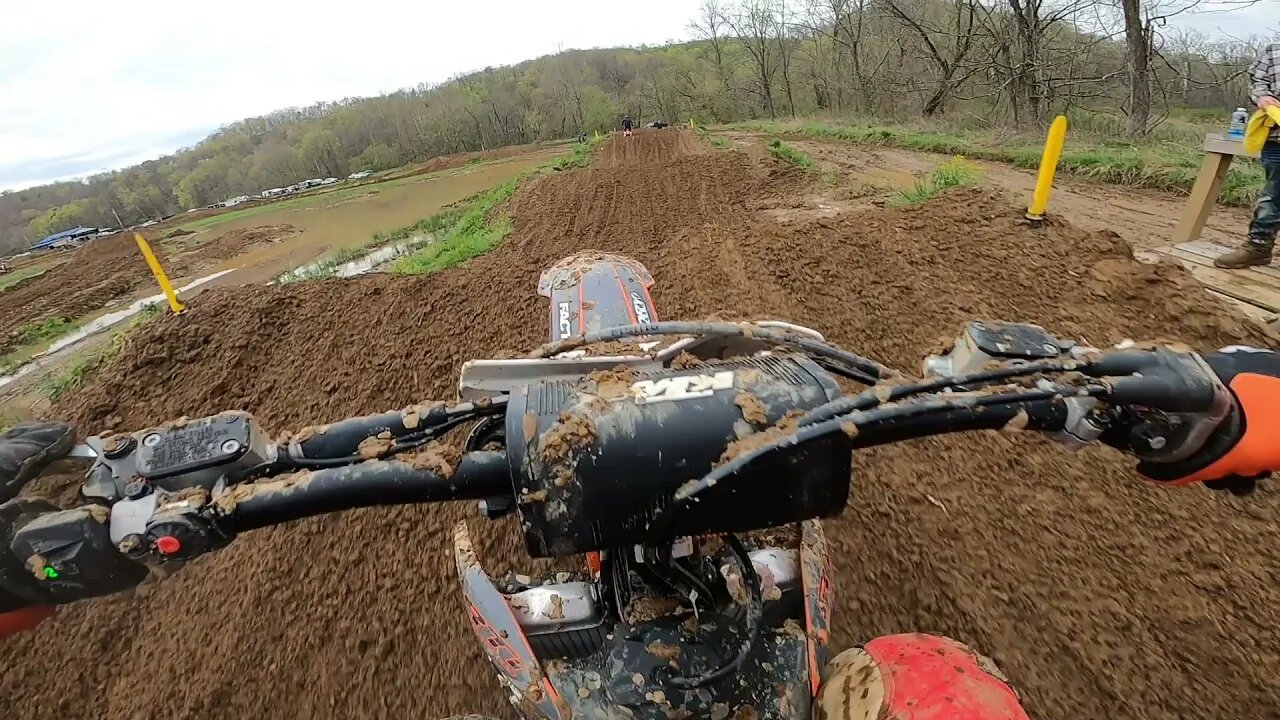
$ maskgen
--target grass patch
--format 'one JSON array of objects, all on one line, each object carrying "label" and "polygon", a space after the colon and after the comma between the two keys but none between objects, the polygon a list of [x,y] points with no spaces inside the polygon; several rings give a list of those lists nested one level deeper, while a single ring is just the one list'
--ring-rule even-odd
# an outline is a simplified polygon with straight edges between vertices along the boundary
[{"label": "grass patch", "polygon": [[596,147],[606,140],[605,135],[598,138],[590,138],[584,142],[576,142],[568,155],[555,158],[549,163],[545,167],[553,171],[560,171],[570,169],[587,167],[593,158]]},{"label": "grass patch", "polygon": [[40,381],[40,392],[51,402],[55,402],[68,392],[81,386],[88,375],[114,356],[118,351],[109,354],[107,350],[95,353],[78,359],[58,372],[51,374]]},{"label": "grass patch", "polygon": [[28,278],[37,276],[42,274],[49,268],[31,267],[16,270],[4,275],[0,275],[0,291],[6,289],[19,283]]},{"label": "grass patch", "polygon": [[769,152],[775,158],[806,170],[811,170],[814,166],[814,161],[806,153],[791,145],[785,143],[775,137],[768,145]]},{"label": "grass patch", "polygon": [[[1203,155],[1198,143],[1188,140],[1198,132],[1182,126],[1159,137],[1139,143],[1116,140],[1114,135],[1108,136],[1069,131],[1067,142],[1059,167],[1061,172],[1110,183],[1188,193],[1199,171]],[[735,124],[741,129],[817,139],[835,139],[1004,162],[1029,170],[1038,167],[1043,145],[1043,137],[963,131],[943,131],[878,124],[843,124],[826,122],[762,123]],[[1221,190],[1220,201],[1225,205],[1248,206],[1255,202],[1263,181],[1263,170],[1257,162],[1238,162],[1233,164]]]},{"label": "grass patch", "polygon": [[57,316],[48,318],[41,323],[29,323],[19,328],[15,335],[15,343],[19,345],[28,345],[33,344],[62,335],[72,330],[75,326],[71,319],[66,317]]},{"label": "grass patch", "polygon": [[513,179],[478,196],[461,207],[449,209],[419,224],[434,228],[437,233],[435,241],[420,250],[393,261],[388,269],[392,273],[414,275],[427,273],[456,265],[486,252],[503,239],[511,231],[512,223],[508,218],[500,218],[492,222],[487,219],[488,213],[514,195],[520,179]]},{"label": "grass patch", "polygon": [[719,149],[728,149],[732,147],[732,142],[722,136],[711,134],[705,126],[700,125],[696,125],[695,130],[700,138]]},{"label": "grass patch", "polygon": [[[122,349],[129,334],[142,325],[166,313],[166,308],[164,304],[157,302],[144,305],[131,321],[127,327],[112,334],[109,344],[105,347],[83,355],[61,369],[42,378],[38,384],[40,392],[51,402],[55,402],[68,392],[81,386],[90,374],[118,355]],[[17,368],[15,367],[2,374],[8,374]]]},{"label": "grass patch", "polygon": [[907,207],[925,202],[952,188],[970,185],[977,180],[978,170],[959,156],[935,168],[929,179],[916,182],[912,188],[899,191],[890,204],[895,207]]},{"label": "grass patch", "polygon": [[607,139],[603,136],[575,143],[569,154],[558,157],[545,165],[525,173],[471,199],[390,234],[384,240],[396,240],[427,232],[435,239],[423,248],[393,261],[388,268],[390,272],[409,275],[425,274],[456,265],[489,251],[509,234],[513,226],[511,219],[504,216],[493,217],[497,208],[512,197],[522,182],[532,175],[588,167],[592,161],[596,147]]}]

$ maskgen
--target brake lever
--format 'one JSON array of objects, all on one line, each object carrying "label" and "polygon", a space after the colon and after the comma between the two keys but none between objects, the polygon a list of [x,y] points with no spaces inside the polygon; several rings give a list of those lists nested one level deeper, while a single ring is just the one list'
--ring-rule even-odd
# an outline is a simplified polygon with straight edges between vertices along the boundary
[{"label": "brake lever", "polygon": [[1146,462],[1170,463],[1184,460],[1196,453],[1223,423],[1235,417],[1236,404],[1233,396],[1204,359],[1189,348],[1166,346],[1151,349],[1118,351],[1101,355],[1090,364],[1087,374],[1104,379],[1113,389],[1106,402],[1122,409],[1125,417],[1104,441],[1127,451]]}]

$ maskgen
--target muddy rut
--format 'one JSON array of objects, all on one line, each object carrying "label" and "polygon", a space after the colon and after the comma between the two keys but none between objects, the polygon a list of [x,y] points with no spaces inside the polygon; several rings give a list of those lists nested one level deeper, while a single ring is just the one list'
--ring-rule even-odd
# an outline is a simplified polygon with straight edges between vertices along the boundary
[{"label": "muddy rut", "polygon": [[[655,299],[663,317],[773,317],[816,327],[836,342],[907,370],[972,317],[1030,320],[1099,345],[1126,337],[1180,338],[1203,348],[1261,340],[1211,301],[1180,268],[1137,264],[1120,237],[1058,225],[1031,232],[1004,200],[975,190],[956,192],[917,210],[874,209],[852,216],[813,219],[804,210],[811,185],[798,171],[703,147],[691,133],[659,130],[608,142],[593,169],[544,176],[523,187],[511,204],[516,229],[494,252],[454,269],[418,279],[386,277],[207,291],[183,318],[158,320],[136,335],[116,362],[53,410],[89,429],[133,428],[177,416],[246,408],[274,430],[451,396],[462,361],[524,350],[543,340],[543,301],[533,290],[543,266],[585,248],[628,253],[645,263],[657,280]],[[1280,584],[1273,546],[1279,503],[1273,491],[1240,501],[1200,491],[1163,492],[1137,484],[1121,457],[1102,448],[1070,455],[1032,436],[987,433],[881,448],[857,457],[847,513],[828,524],[838,574],[835,645],[906,630],[941,631],[991,653],[1021,688],[1034,718],[1272,718],[1280,714]],[[474,509],[456,506],[362,510],[255,533],[130,596],[82,602],[32,633],[0,644],[0,705],[22,718],[442,717],[468,711],[512,717],[466,623],[449,552],[449,527]],[[512,526],[471,520],[481,556],[496,566],[522,551]]]}]

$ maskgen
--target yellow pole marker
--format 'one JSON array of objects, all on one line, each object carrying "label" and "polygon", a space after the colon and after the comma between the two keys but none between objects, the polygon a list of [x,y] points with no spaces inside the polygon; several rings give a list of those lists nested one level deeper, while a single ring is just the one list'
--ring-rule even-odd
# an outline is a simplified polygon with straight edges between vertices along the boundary
[{"label": "yellow pole marker", "polygon": [[179,302],[175,291],[150,246],[140,233],[135,233],[135,240],[144,258],[166,297],[168,301],[170,309],[176,314],[182,313],[186,308]]},{"label": "yellow pole marker", "polygon": [[693,118],[691,116],[690,121],[690,128],[692,129],[696,129],[696,126]]},{"label": "yellow pole marker", "polygon": [[1068,122],[1066,116],[1057,116],[1051,125],[1044,150],[1031,205],[1026,212],[1027,219],[1034,221],[1042,221],[1048,204],[1056,171],[1064,146]]}]

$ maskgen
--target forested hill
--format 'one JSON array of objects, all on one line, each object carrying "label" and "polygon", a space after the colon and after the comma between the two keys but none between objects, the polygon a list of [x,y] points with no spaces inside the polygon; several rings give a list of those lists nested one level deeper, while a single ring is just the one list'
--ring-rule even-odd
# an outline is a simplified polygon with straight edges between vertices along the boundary
[{"label": "forested hill", "polygon": [[1108,0],[709,0],[690,27],[698,41],[659,47],[567,51],[510,67],[490,68],[437,85],[277,112],[226,126],[192,148],[121,171],[0,194],[0,252],[20,250],[47,233],[78,225],[114,226],[117,215],[128,224],[315,177],[342,176],[357,170],[380,170],[442,154],[557,138],[613,127],[624,112],[641,122],[653,119],[710,122],[823,113],[870,116],[963,118],[987,126],[1034,126],[1056,112],[1094,108],[1129,120],[1129,134],[1140,135],[1169,107],[1226,108],[1240,103],[1246,88],[1242,72],[1255,48],[1246,42],[1213,40],[1193,33],[1163,35],[1155,14],[1181,3],[1220,0],[1123,0],[1124,12],[1143,12],[1144,23],[1128,23]]}]

